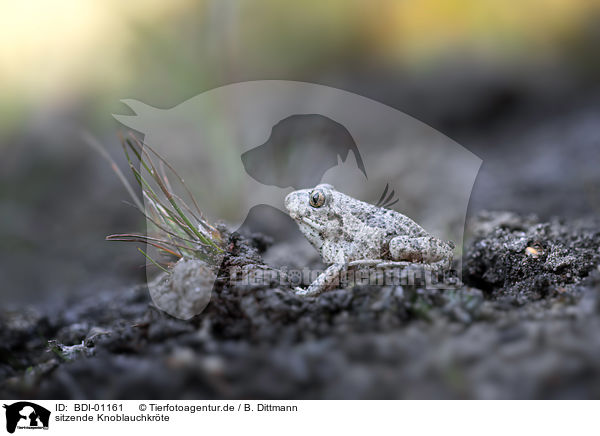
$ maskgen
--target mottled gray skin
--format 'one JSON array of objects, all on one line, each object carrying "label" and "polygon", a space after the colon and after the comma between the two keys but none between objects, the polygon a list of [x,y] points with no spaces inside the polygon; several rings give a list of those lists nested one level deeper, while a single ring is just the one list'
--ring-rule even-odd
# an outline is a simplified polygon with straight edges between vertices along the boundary
[{"label": "mottled gray skin", "polygon": [[[307,290],[297,290],[302,295],[317,295],[328,289],[341,272],[349,266],[367,265],[400,266],[409,263],[418,263],[437,268],[449,267],[452,261],[453,244],[438,239],[429,234],[413,220],[395,211],[379,207],[360,201],[335,190],[332,185],[322,184],[312,189],[294,191],[285,198],[285,205],[291,217],[297,222],[301,231],[321,255],[323,261],[331,266],[312,283]],[[323,204],[317,207],[310,204],[310,198],[316,194],[319,198],[324,198]]]}]

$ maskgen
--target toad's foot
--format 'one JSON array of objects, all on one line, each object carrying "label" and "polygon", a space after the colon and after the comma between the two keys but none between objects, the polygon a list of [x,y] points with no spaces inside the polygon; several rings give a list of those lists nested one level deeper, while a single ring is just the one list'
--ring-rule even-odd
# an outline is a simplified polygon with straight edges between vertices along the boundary
[{"label": "toad's foot", "polygon": [[339,284],[339,280],[341,273],[347,269],[347,264],[343,263],[337,263],[330,266],[321,274],[317,278],[307,289],[296,288],[296,295],[309,296],[317,296]]}]

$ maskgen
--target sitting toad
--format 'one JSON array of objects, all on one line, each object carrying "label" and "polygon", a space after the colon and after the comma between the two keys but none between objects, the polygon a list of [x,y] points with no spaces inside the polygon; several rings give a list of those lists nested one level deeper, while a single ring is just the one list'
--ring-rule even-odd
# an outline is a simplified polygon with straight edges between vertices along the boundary
[{"label": "sitting toad", "polygon": [[330,265],[307,289],[296,289],[299,295],[315,296],[331,288],[348,267],[372,266],[380,268],[396,267],[420,264],[432,271],[451,267],[454,243],[443,241],[429,234],[414,221],[398,212],[363,202],[337,191],[330,184],[321,184],[312,189],[299,190],[291,193],[285,198],[285,206],[291,218],[297,222],[301,231],[309,241],[319,252],[324,262]]}]

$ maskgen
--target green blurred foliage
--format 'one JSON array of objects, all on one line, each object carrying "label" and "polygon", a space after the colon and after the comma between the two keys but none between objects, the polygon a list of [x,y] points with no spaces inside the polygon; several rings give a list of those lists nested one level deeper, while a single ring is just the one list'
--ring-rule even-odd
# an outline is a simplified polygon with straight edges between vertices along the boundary
[{"label": "green blurred foliage", "polygon": [[157,0],[121,2],[114,0],[99,2],[68,0],[49,2],[39,0],[9,1],[0,17],[0,79],[3,89],[0,105],[0,129],[6,132],[19,127],[32,111],[74,105],[84,109],[91,123],[107,124],[111,112],[122,110],[118,99],[133,97],[159,107],[170,107],[204,90],[236,81],[273,78],[306,80],[364,70],[383,68],[401,73],[439,68],[449,58],[474,58],[486,63],[517,65],[541,62],[581,62],[583,69],[597,69],[586,42],[598,40],[595,29],[600,5],[598,0],[527,0],[516,3],[499,0],[381,0],[371,1],[347,0],[291,2],[278,0],[244,1],[213,0],[161,2]]}]

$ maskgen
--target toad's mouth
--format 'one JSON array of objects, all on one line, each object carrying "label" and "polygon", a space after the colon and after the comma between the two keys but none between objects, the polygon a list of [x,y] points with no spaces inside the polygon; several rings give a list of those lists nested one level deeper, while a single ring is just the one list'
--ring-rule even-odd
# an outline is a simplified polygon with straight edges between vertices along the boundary
[{"label": "toad's mouth", "polygon": [[293,218],[300,224],[301,223],[305,224],[311,228],[316,230],[320,232],[323,231],[324,227],[316,222],[306,217],[295,217],[297,218]]}]

